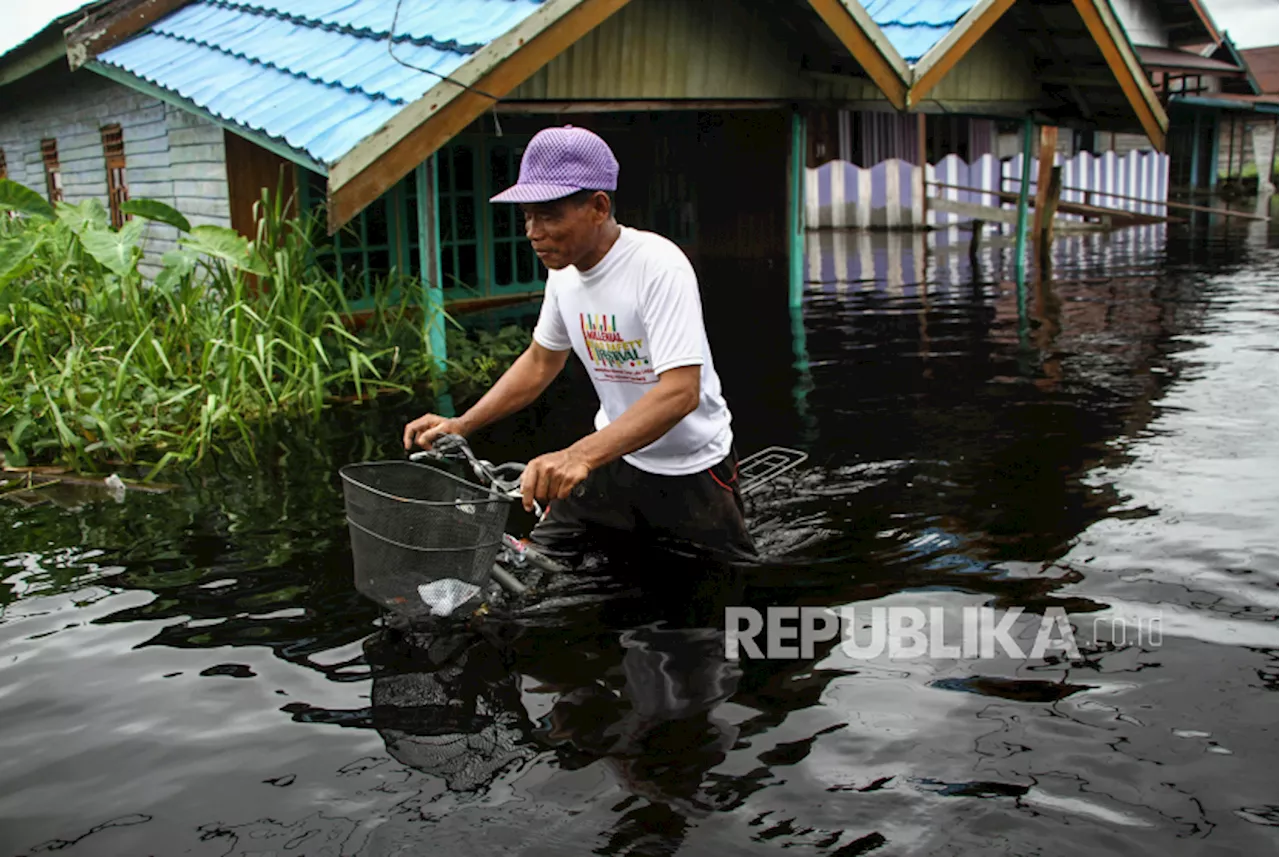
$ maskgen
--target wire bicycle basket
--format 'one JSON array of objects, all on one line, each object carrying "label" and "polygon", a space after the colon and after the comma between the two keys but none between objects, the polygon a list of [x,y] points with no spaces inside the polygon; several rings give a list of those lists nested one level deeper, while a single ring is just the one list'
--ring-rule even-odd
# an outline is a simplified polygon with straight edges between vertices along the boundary
[{"label": "wire bicycle basket", "polygon": [[451,580],[483,588],[488,582],[500,549],[512,499],[432,466],[412,461],[383,461],[352,464],[340,468],[353,555],[356,589],[387,609],[413,619],[433,612],[420,593],[420,588]]}]

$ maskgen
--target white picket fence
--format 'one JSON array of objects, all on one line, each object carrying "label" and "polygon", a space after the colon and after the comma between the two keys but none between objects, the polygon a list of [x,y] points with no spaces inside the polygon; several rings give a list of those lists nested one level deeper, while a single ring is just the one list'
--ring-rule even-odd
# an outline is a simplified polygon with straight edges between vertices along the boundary
[{"label": "white picket fence", "polygon": [[[926,208],[919,167],[895,158],[865,169],[840,159],[806,171],[806,223],[809,228],[869,228],[908,229],[949,226],[973,219],[968,215]],[[1062,167],[1062,200],[1157,215],[1165,214],[1169,180],[1169,157],[1161,153],[1133,151],[1122,157],[1110,152],[1095,156],[1084,151],[1068,159],[1056,154],[1055,165]],[[953,154],[925,168],[930,198],[1013,209],[1014,203],[1000,203],[995,191],[1018,192],[1023,155],[1003,160],[987,154],[969,164]],[[1032,158],[1030,193],[1035,194],[1039,162]],[[1001,224],[1002,232],[1011,227]]]}]

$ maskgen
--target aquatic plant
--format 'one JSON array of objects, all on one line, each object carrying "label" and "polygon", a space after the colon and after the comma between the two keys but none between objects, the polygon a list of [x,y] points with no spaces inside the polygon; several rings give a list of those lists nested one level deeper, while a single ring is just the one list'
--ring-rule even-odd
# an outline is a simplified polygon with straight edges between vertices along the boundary
[{"label": "aquatic plant", "polygon": [[[375,395],[468,381],[486,382],[518,353],[475,354],[476,343],[454,333],[464,359],[444,363],[432,351],[427,322],[442,309],[424,304],[420,282],[395,273],[373,283],[374,307],[355,314],[337,279],[315,263],[320,225],[314,216],[289,217],[289,199],[266,191],[255,207],[256,231],[253,241],[226,227],[191,224],[180,212],[156,200],[131,200],[122,206],[129,219],[116,229],[99,201],[51,205],[34,191],[9,180],[0,180],[0,451],[10,467],[52,462],[85,472],[127,464],[145,467],[149,477],[172,464],[200,462],[212,451],[237,440],[251,450],[255,429],[281,416],[314,417],[336,401],[364,401]],[[144,245],[148,221],[168,224],[179,232],[177,248],[163,254],[153,276],[144,276]]]}]

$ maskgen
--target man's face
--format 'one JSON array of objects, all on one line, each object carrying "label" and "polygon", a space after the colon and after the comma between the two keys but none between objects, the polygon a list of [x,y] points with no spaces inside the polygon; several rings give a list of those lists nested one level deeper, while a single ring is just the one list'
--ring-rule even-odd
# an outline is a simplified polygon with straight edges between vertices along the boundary
[{"label": "man's face", "polygon": [[557,270],[573,265],[592,253],[598,242],[599,230],[609,217],[609,202],[606,194],[598,192],[584,199],[579,195],[544,203],[525,203],[520,206],[524,221],[526,234],[537,256],[548,269]]}]

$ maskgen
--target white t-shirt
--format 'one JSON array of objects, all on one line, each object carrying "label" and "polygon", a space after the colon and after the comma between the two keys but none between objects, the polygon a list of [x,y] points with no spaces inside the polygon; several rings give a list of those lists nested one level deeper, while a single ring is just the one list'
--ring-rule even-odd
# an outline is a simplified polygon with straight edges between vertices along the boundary
[{"label": "white t-shirt", "polygon": [[703,321],[701,301],[696,276],[688,259],[676,244],[657,234],[622,226],[620,235],[603,259],[585,273],[572,266],[549,272],[540,317],[533,333],[534,341],[552,351],[574,350],[588,371],[601,404],[594,423],[598,431],[617,419],[658,381],[658,375],[672,368],[701,365],[701,397],[697,408],[658,440],[623,458],[643,471],[663,475],[690,475],[712,466],[728,455],[732,443],[731,418],[713,363]]}]

